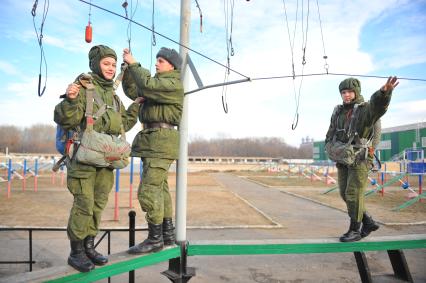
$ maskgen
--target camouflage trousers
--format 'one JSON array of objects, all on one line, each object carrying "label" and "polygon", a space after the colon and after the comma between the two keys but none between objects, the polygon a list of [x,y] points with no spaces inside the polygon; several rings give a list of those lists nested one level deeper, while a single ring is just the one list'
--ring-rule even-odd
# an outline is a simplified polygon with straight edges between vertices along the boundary
[{"label": "camouflage trousers", "polygon": [[102,213],[108,201],[108,197],[113,185],[114,178],[112,170],[107,168],[96,168],[96,171],[91,173],[88,178],[79,178],[67,177],[67,186],[69,191],[73,194],[74,200],[70,214],[67,229],[68,238],[73,241],[82,240],[88,236],[96,236],[98,232]]},{"label": "camouflage trousers", "polygon": [[160,224],[163,222],[163,218],[172,218],[173,214],[172,202],[168,186],[168,171],[173,160],[169,159],[153,158],[142,158],[143,168],[142,180],[138,189],[138,197],[142,210],[146,213],[145,217],[148,222],[154,224]]},{"label": "camouflage trousers", "polygon": [[346,166],[341,164],[337,164],[338,172],[338,184],[341,198],[346,202],[348,214],[352,221],[361,222],[365,211],[364,200],[364,194],[367,186],[369,166],[368,167],[368,162],[364,161],[354,165]]}]

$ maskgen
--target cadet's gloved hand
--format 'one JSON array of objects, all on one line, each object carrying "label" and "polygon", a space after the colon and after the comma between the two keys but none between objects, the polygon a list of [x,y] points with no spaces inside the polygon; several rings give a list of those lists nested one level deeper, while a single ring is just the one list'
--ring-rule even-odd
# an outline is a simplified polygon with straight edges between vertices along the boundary
[{"label": "cadet's gloved hand", "polygon": [[136,61],[133,57],[128,48],[125,48],[123,51],[123,61],[128,64],[130,65],[131,64],[136,63]]},{"label": "cadet's gloved hand", "polygon": [[392,91],[399,83],[396,76],[391,77],[393,76],[389,77],[385,85],[383,85],[381,89],[383,92]]},{"label": "cadet's gloved hand", "polygon": [[143,97],[137,97],[134,101],[135,103],[142,104],[144,103],[146,99]]},{"label": "cadet's gloved hand", "polygon": [[80,88],[80,85],[73,83],[74,84],[69,84],[66,91],[66,97],[70,99],[74,99],[78,96]]}]

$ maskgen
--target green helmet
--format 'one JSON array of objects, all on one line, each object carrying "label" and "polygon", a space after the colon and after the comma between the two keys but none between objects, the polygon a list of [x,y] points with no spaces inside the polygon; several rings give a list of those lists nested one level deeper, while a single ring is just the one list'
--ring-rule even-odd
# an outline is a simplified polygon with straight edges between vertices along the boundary
[{"label": "green helmet", "polygon": [[361,94],[361,84],[359,80],[355,78],[351,77],[342,81],[339,85],[339,93],[340,93],[344,90],[351,90],[355,92],[355,98],[353,102],[355,103],[359,103],[364,101],[364,100]]},{"label": "green helmet", "polygon": [[115,51],[109,47],[104,45],[96,45],[98,46],[93,46],[90,50],[88,55],[89,59],[89,66],[90,68],[93,72],[101,77],[103,77],[100,67],[100,62],[102,58],[108,57],[115,58],[113,59],[117,60],[117,56]]}]

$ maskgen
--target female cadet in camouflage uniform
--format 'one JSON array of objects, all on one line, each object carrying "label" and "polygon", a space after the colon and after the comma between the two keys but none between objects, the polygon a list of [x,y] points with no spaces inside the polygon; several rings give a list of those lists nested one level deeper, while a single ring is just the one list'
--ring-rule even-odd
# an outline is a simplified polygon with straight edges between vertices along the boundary
[{"label": "female cadet in camouflage uniform", "polygon": [[[73,158],[67,165],[67,187],[74,197],[73,206],[71,210],[67,230],[71,245],[71,252],[67,263],[82,272],[90,271],[97,265],[104,265],[109,260],[94,249],[94,239],[99,230],[102,212],[108,200],[108,196],[113,186],[113,169],[96,167],[79,163]],[[106,46],[100,45],[91,48],[89,56],[92,81],[96,92],[109,107],[103,115],[94,124],[95,131],[118,136],[121,132],[121,124],[126,132],[136,124],[139,107],[139,103],[132,103],[126,110],[120,101],[118,113],[114,108],[114,95],[119,102],[119,98],[115,95],[113,87],[117,57],[114,50]],[[54,116],[54,121],[65,129],[74,129],[79,126],[83,130],[85,126],[86,90],[77,83],[73,83],[68,86],[66,93],[66,98],[55,107]],[[95,114],[98,109],[98,104],[94,102],[93,109]]]},{"label": "female cadet in camouflage uniform", "polygon": [[[374,123],[386,113],[391,97],[392,91],[398,84],[396,77],[390,77],[384,85],[372,95],[369,102],[365,102],[361,94],[360,80],[353,78],[349,78],[342,81],[339,85],[339,89],[343,103],[340,112],[332,116],[331,123],[326,136],[326,144],[331,141],[336,134],[336,140],[345,143],[349,140],[347,134],[352,112],[355,104],[360,104],[355,127],[360,138],[368,139],[372,131]],[[364,207],[364,194],[367,184],[368,176],[368,172],[372,166],[373,156],[374,149],[369,149],[367,159],[364,158],[365,154],[359,154],[354,164],[350,165],[336,164],[338,171],[338,183],[341,197],[346,202],[349,218],[350,216],[350,226],[348,232],[344,234],[340,237],[340,241],[345,242],[357,241],[364,237],[368,236],[371,232],[377,230],[379,227],[367,213]],[[361,225],[362,221],[362,230],[360,231]],[[336,129],[342,129],[340,132]]]},{"label": "female cadet in camouflage uniform", "polygon": [[129,64],[123,78],[123,90],[129,98],[143,97],[145,101],[140,110],[139,118],[145,128],[137,134],[132,145],[132,156],[141,157],[143,162],[143,177],[138,189],[138,197],[142,210],[146,213],[145,217],[148,223],[149,232],[147,238],[141,243],[130,248],[128,252],[133,254],[153,252],[162,249],[164,245],[172,245],[175,241],[174,229],[172,221],[172,202],[167,181],[168,171],[171,164],[178,156],[179,134],[177,130],[182,115],[184,93],[183,86],[180,80],[180,69],[182,60],[176,50],[162,47],[157,55],[156,70],[155,76],[151,77],[149,70],[145,69],[133,58],[128,49],[124,49],[123,60]]}]

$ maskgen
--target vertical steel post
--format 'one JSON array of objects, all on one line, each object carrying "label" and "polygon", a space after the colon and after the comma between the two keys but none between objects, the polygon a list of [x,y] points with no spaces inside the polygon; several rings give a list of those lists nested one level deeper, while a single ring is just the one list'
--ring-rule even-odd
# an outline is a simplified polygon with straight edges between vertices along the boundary
[{"label": "vertical steel post", "polygon": [[134,168],[133,164],[134,160],[134,157],[131,157],[130,168],[130,178],[129,183],[130,181],[129,190],[129,207],[130,209],[133,208],[132,202],[133,190],[133,174]]},{"label": "vertical steel post", "polygon": [[30,264],[29,262],[30,266],[30,272],[32,272],[33,257],[32,248],[33,248],[32,245],[32,229],[27,230],[29,231],[29,258]]},{"label": "vertical steel post", "polygon": [[[180,140],[179,149],[179,158],[177,162],[177,178],[176,182],[177,186],[176,191],[176,241],[181,243],[186,241],[186,221],[187,199],[187,173],[188,151],[188,97],[184,96],[183,109],[181,121],[179,127]],[[180,35],[180,43],[185,46],[189,46],[190,13],[190,0],[181,0],[181,12]],[[187,58],[188,50],[180,45],[180,54],[183,60],[181,71],[181,80],[185,89],[187,89],[189,84],[187,73]]]},{"label": "vertical steel post", "polygon": [[[129,219],[129,248],[135,245],[135,222],[136,212],[132,210],[128,213]],[[135,281],[135,271],[133,270],[131,271],[129,271],[129,283],[134,283]]]},{"label": "vertical steel post", "polygon": [[[161,273],[168,277],[172,282],[181,283],[188,282],[195,274],[194,268],[187,267],[187,263],[186,259],[187,255],[186,228],[187,204],[187,174],[188,152],[188,97],[184,96],[183,109],[181,121],[179,127],[180,142],[179,147],[179,157],[177,161],[176,192],[176,243],[180,246],[181,254],[179,258],[169,260],[169,269]],[[188,59],[188,49],[182,46],[189,47],[190,14],[190,0],[181,0],[180,44],[180,54],[183,60],[181,70],[181,79],[184,89],[188,89],[189,84],[187,63]]]}]

